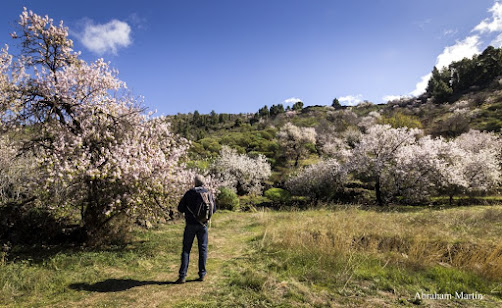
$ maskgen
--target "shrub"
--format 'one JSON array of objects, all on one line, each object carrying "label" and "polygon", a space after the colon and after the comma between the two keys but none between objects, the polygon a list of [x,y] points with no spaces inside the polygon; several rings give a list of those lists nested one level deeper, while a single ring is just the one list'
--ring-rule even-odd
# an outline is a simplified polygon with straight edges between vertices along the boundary
[{"label": "shrub", "polygon": [[380,124],[388,124],[392,126],[390,127],[397,128],[403,127],[414,128],[422,128],[422,125],[420,121],[417,117],[404,114],[400,112],[396,112],[392,115],[387,117],[388,116],[384,116],[379,120]]},{"label": "shrub", "polygon": [[286,190],[279,188],[271,188],[264,192],[265,197],[269,199],[274,202],[281,203],[285,203],[291,200],[291,194]]},{"label": "shrub", "polygon": [[221,187],[217,196],[217,198],[216,203],[219,208],[234,211],[239,209],[240,205],[239,199],[236,193],[230,189],[225,187]]}]

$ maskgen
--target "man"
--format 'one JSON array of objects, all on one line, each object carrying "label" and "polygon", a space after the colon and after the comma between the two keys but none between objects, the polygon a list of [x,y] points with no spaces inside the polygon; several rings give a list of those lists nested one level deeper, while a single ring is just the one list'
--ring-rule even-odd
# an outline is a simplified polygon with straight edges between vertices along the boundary
[{"label": "man", "polygon": [[195,209],[204,201],[203,197],[207,195],[209,203],[212,203],[211,211],[211,215],[217,210],[214,201],[214,196],[204,187],[205,183],[204,177],[197,175],[194,179],[195,187],[185,193],[178,206],[178,210],[185,214],[186,224],[183,237],[183,250],[181,256],[181,264],[179,272],[179,277],[176,283],[180,284],[185,283],[188,268],[190,251],[195,237],[196,235],[198,244],[199,256],[199,277],[196,281],[203,281],[206,274],[206,268],[208,237],[208,229],[207,222],[204,223],[197,220],[194,214]]}]

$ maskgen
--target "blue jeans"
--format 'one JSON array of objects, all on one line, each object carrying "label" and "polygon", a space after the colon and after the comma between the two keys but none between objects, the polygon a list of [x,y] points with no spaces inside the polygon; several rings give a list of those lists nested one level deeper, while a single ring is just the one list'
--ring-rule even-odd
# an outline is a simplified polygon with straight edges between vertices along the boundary
[{"label": "blue jeans", "polygon": [[183,278],[186,277],[188,268],[189,261],[189,257],[192,246],[195,236],[197,237],[198,246],[199,254],[199,277],[204,277],[206,274],[206,268],[205,268],[207,257],[208,233],[207,226],[187,224],[184,231],[183,240],[183,250],[181,256],[181,266],[179,272],[179,277]]}]

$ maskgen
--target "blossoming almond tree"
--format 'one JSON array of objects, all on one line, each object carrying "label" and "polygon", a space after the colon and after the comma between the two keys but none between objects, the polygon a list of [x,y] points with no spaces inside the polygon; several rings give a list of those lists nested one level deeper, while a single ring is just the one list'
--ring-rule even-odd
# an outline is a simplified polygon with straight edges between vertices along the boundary
[{"label": "blossoming almond tree", "polygon": [[383,199],[386,192],[381,189],[387,186],[387,182],[390,178],[390,172],[395,168],[396,156],[400,149],[415,142],[417,138],[423,131],[417,129],[399,128],[395,129],[390,127],[390,125],[374,125],[369,127],[366,134],[362,136],[360,143],[356,145],[352,161],[353,165],[353,169],[361,175],[369,179],[374,182],[376,198],[379,205],[383,205]]},{"label": "blossoming almond tree", "polygon": [[285,186],[292,194],[297,195],[309,196],[311,198],[316,202],[320,199],[332,196],[335,192],[342,190],[347,178],[347,165],[339,163],[336,159],[331,158],[306,167],[297,174],[291,177],[286,181]]},{"label": "blossoming almond tree", "polygon": [[295,160],[294,166],[297,167],[300,159],[308,153],[307,144],[316,144],[316,138],[317,134],[314,128],[302,127],[298,127],[288,122],[281,128],[277,135],[279,140],[279,142],[284,149],[287,156]]},{"label": "blossoming almond tree", "polygon": [[454,194],[469,193],[487,192],[499,187],[501,174],[500,163],[498,156],[501,146],[500,138],[492,134],[472,130],[454,139],[448,140],[427,136],[417,139],[420,130],[394,129],[387,126],[377,125],[371,127],[358,146],[354,150],[354,167],[357,172],[367,176],[375,182],[375,188],[377,199],[384,193],[386,197],[399,197],[409,201],[423,201],[433,194],[445,194],[449,196],[451,205]]},{"label": "blossoming almond tree", "polygon": [[127,95],[125,91],[125,84],[117,78],[117,72],[101,59],[89,64],[79,58],[79,54],[72,50],[73,43],[68,37],[68,29],[61,23],[56,26],[48,16],[42,17],[25,9],[20,17],[21,34],[11,34],[16,39],[21,40],[21,55],[12,64],[6,51],[2,52],[1,60],[2,78],[0,82],[0,119],[4,127],[10,131],[26,127],[36,128],[36,133],[32,133],[25,141],[22,149],[32,151],[41,171],[41,175],[37,184],[41,188],[40,195],[46,204],[58,209],[75,206],[80,210],[82,226],[88,239],[101,230],[118,214],[152,210],[151,204],[162,205],[172,200],[189,183],[183,175],[183,166],[179,163],[187,148],[188,143],[172,134],[165,120],[152,118],[152,113],[146,115],[137,100]]},{"label": "blossoming almond tree", "polygon": [[215,162],[212,167],[212,173],[221,186],[225,186],[236,190],[241,193],[260,194],[263,189],[263,182],[269,178],[271,174],[271,167],[264,155],[258,155],[255,159],[245,154],[239,154],[234,150],[228,147],[224,146],[220,152],[220,156]]},{"label": "blossoming almond tree", "polygon": [[33,198],[29,193],[30,189],[29,184],[32,180],[33,175],[31,171],[33,168],[33,160],[28,153],[24,155],[18,155],[18,149],[16,144],[11,139],[6,136],[0,136],[0,204],[21,204],[29,202],[33,200]]},{"label": "blossoming almond tree", "polygon": [[463,157],[462,164],[465,178],[468,184],[467,192],[487,192],[497,187],[501,182],[501,158],[499,155],[502,148],[502,140],[492,133],[481,132],[476,130],[472,130],[459,136],[454,141],[457,146],[469,154]]}]

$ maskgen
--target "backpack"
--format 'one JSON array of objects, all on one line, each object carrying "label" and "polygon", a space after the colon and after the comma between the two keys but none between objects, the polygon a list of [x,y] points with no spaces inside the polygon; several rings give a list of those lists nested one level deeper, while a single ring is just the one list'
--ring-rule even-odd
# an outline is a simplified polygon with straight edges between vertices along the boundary
[{"label": "backpack", "polygon": [[187,207],[196,220],[203,225],[204,225],[210,220],[214,210],[214,205],[208,191],[202,191],[198,189],[194,189],[198,196],[197,201],[193,207],[194,208]]}]

